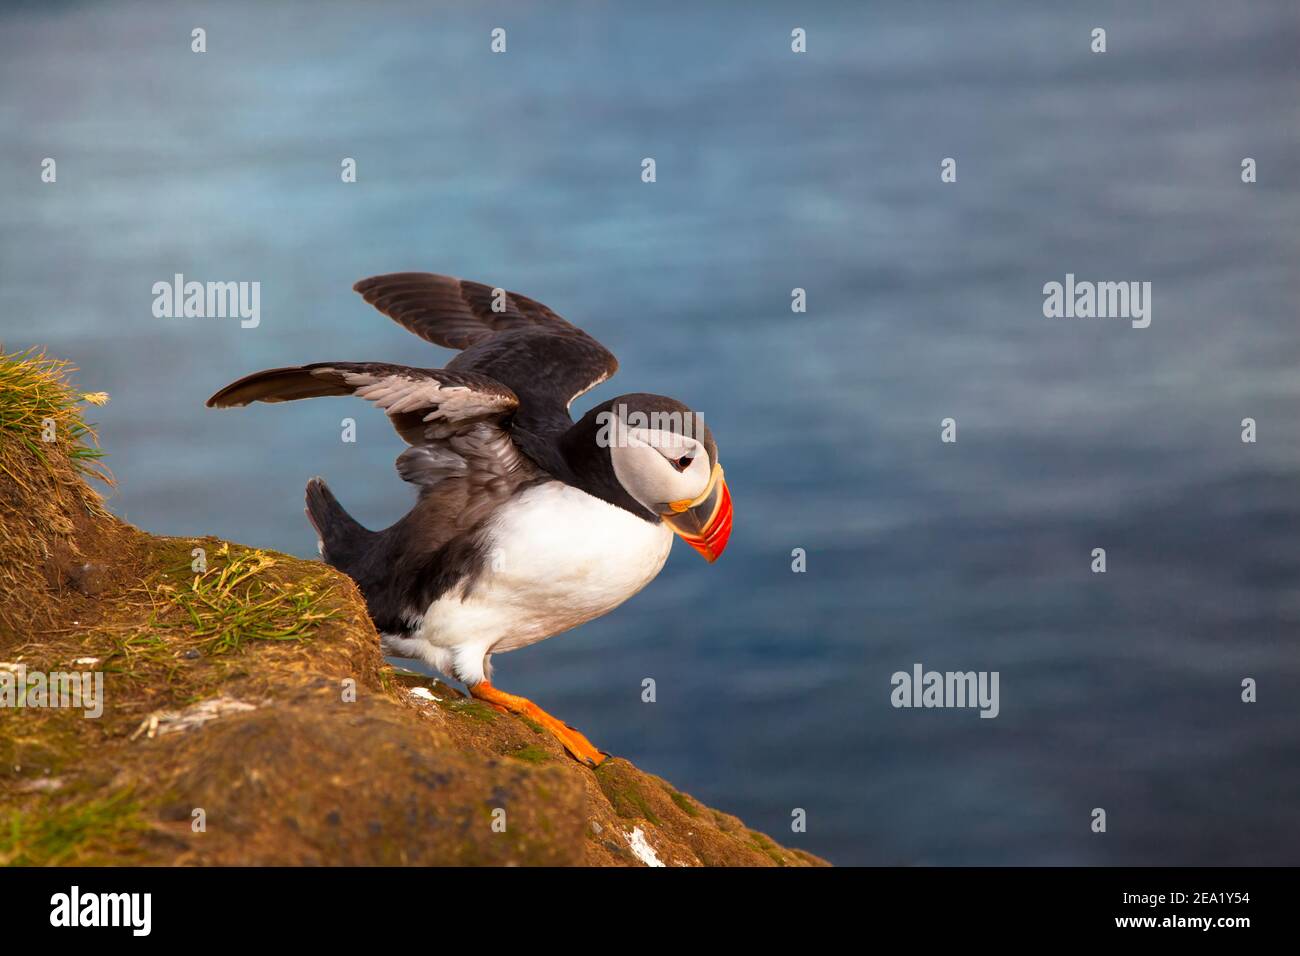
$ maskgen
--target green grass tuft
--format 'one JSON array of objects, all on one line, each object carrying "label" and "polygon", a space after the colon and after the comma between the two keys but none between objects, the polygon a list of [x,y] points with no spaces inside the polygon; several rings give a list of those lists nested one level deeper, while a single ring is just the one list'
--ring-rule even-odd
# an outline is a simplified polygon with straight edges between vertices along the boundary
[{"label": "green grass tuft", "polygon": [[121,853],[121,847],[137,843],[136,833],[148,828],[139,815],[139,808],[130,791],[120,791],[109,796],[45,812],[15,811],[0,819],[0,866],[48,866],[111,861]]},{"label": "green grass tuft", "polygon": [[763,834],[756,831],[750,830],[749,834],[752,843],[754,847],[764,853],[779,865],[783,866],[787,865],[787,861],[779,852],[776,846]]},{"label": "green grass tuft", "polygon": [[184,585],[160,584],[153,590],[159,610],[151,617],[150,626],[159,629],[183,629],[204,653],[215,656],[237,651],[248,641],[295,641],[307,638],[318,624],[335,616],[337,612],[324,606],[329,590],[319,590],[308,583],[282,584],[265,579],[261,573],[277,564],[275,558],[257,549],[233,555],[228,544],[223,544],[214,556],[214,564]]},{"label": "green grass tuft", "polygon": [[496,710],[480,701],[468,699],[457,699],[445,701],[438,699],[438,703],[449,711],[483,722],[494,722],[500,715]]},{"label": "green grass tuft", "polygon": [[[45,465],[51,464],[46,452],[51,445],[61,446],[78,472],[112,485],[112,476],[100,462],[105,453],[98,447],[95,431],[83,419],[83,403],[102,405],[108,401],[107,393],[80,393],[69,384],[66,376],[75,369],[69,362],[50,358],[36,348],[20,352],[0,353],[0,429],[15,438],[32,452]],[[18,476],[11,475],[24,488]],[[49,433],[53,440],[44,439]]]},{"label": "green grass tuft", "polygon": [[507,756],[527,762],[537,764],[549,762],[552,756],[543,748],[534,744],[529,744],[508,753]]},{"label": "green grass tuft", "polygon": [[675,804],[688,815],[694,817],[699,816],[699,812],[696,808],[686,796],[668,787],[665,787],[666,792]]}]

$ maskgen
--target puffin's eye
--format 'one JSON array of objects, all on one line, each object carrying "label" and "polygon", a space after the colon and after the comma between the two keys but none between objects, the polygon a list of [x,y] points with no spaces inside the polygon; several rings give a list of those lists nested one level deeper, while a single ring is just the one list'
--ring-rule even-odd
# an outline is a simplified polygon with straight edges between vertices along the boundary
[{"label": "puffin's eye", "polygon": [[693,456],[684,456],[678,459],[669,459],[670,463],[678,472],[684,472],[689,466],[693,460]]}]

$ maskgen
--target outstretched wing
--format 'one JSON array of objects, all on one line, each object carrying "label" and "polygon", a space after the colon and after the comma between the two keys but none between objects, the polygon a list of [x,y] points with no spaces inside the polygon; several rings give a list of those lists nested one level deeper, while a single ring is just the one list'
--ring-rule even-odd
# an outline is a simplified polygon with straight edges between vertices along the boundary
[{"label": "outstretched wing", "polygon": [[353,287],[366,301],[413,333],[437,345],[463,350],[498,332],[524,327],[542,326],[563,334],[583,334],[546,306],[524,296],[475,282],[438,274],[406,272],[381,275],[361,280]]},{"label": "outstretched wing", "polygon": [[413,368],[385,363],[334,362],[273,369],[251,374],[221,389],[206,402],[209,407],[244,406],[254,401],[277,402],[324,396],[353,394],[371,401],[384,410],[402,438],[411,446],[397,460],[398,473],[406,480],[428,488],[449,476],[473,476],[490,487],[501,482],[504,490],[539,474],[535,466],[512,442],[505,423],[520,405],[515,392],[492,378],[472,372]]},{"label": "outstretched wing", "polygon": [[603,345],[546,306],[526,296],[466,280],[429,273],[396,273],[363,279],[353,287],[366,301],[413,333],[437,345],[465,351],[448,365],[448,369],[486,375],[514,390],[520,401],[520,423],[525,429],[543,431],[568,423],[568,408],[574,399],[615,374],[619,362]]}]

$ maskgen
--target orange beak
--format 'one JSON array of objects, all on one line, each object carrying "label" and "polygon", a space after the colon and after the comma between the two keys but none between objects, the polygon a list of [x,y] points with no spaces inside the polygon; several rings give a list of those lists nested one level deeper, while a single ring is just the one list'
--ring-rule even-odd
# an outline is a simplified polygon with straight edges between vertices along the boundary
[{"label": "orange beak", "polygon": [[724,551],[731,532],[733,515],[731,497],[720,465],[715,465],[709,484],[701,495],[693,500],[669,503],[666,511],[660,514],[670,529],[712,564]]}]

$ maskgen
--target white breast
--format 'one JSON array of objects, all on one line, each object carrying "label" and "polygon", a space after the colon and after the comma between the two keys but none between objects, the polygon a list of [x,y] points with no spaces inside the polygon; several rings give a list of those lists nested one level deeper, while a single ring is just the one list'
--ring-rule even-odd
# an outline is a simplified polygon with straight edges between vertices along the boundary
[{"label": "white breast", "polygon": [[455,677],[473,682],[486,654],[503,652],[534,643],[607,613],[643,588],[659,573],[671,548],[672,534],[663,523],[653,524],[557,480],[532,487],[504,505],[490,520],[488,543],[488,568],[474,581],[466,597],[462,586],[437,599],[426,611],[417,637],[402,642],[410,651],[417,642],[427,645],[421,655],[446,672],[450,664]]}]

